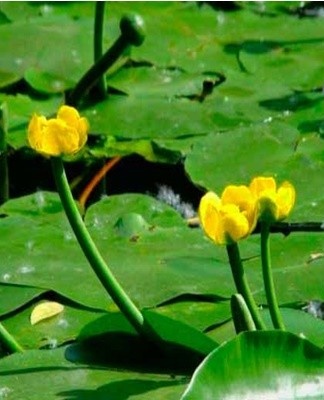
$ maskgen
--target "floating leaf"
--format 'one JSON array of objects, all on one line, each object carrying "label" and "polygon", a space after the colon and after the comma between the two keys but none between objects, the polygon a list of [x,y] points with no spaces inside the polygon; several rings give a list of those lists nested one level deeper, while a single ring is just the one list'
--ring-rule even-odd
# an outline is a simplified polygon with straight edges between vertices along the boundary
[{"label": "floating leaf", "polygon": [[256,331],[241,334],[231,341],[220,346],[207,357],[197,369],[186,391],[180,399],[187,400],[205,400],[209,399],[220,400],[247,399],[251,400],[264,398],[271,399],[322,399],[324,395],[324,351],[306,340],[289,333],[276,331],[268,332],[260,332]]},{"label": "floating leaf", "polygon": [[[142,400],[173,400],[179,398],[184,389],[187,377],[170,375],[170,373],[158,373],[156,369],[140,371],[119,370],[113,367],[98,367],[98,360],[102,360],[103,349],[95,344],[84,348],[73,346],[63,347],[53,350],[31,350],[24,353],[6,357],[0,360],[0,370],[1,382],[0,386],[3,395],[10,399],[39,400],[46,393],[47,400],[57,400],[58,396],[64,398],[90,398],[94,400],[111,399],[116,399],[116,394],[122,399],[136,400],[140,398]],[[67,359],[67,355],[74,356],[77,362],[72,362]],[[89,364],[89,353],[94,362]],[[19,373],[19,381],[16,380]],[[108,346],[104,346],[107,351]]]}]

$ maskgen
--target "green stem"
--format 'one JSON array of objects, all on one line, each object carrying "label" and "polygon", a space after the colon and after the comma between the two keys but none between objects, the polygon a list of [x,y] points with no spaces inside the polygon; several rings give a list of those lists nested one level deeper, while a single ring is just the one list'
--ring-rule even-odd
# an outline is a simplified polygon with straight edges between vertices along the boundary
[{"label": "green stem", "polygon": [[66,214],[71,226],[82,249],[91,266],[102,284],[118,307],[139,334],[145,336],[150,339],[154,339],[152,330],[145,322],[143,315],[127,295],[114,276],[100,254],[89,233],[83,221],[73,198],[66,176],[62,160],[58,157],[51,158],[53,172],[58,191]]},{"label": "green stem", "polygon": [[242,295],[248,308],[250,312],[254,322],[257,329],[262,330],[267,329],[261,317],[257,306],[252,295],[250,288],[248,284],[246,276],[241,259],[237,243],[231,243],[226,246],[230,264],[236,288],[238,293]]},{"label": "green stem", "polygon": [[235,330],[237,334],[244,331],[255,331],[256,327],[249,309],[242,295],[237,293],[237,294],[232,295],[230,303],[231,309]]},{"label": "green stem", "polygon": [[95,63],[82,77],[68,97],[67,104],[75,108],[83,97],[103,75],[130,46],[139,46],[143,43],[145,36],[145,32],[144,23],[141,17],[137,15],[131,15],[122,17],[120,24],[121,35],[117,39],[104,55],[98,59]]},{"label": "green stem", "polygon": [[10,353],[23,352],[24,350],[22,347],[6,329],[0,321],[0,342]]},{"label": "green stem", "polygon": [[[102,56],[103,52],[102,48],[103,42],[103,31],[105,7],[105,1],[97,1],[95,5],[95,10],[94,33],[94,62],[96,63]],[[99,96],[103,99],[106,94],[106,83],[104,73],[98,79],[96,86]]]},{"label": "green stem", "polygon": [[278,306],[273,279],[271,266],[270,247],[270,227],[269,223],[265,222],[261,222],[261,255],[263,278],[265,291],[269,309],[274,328],[277,329],[285,330],[283,319]]},{"label": "green stem", "polygon": [[8,171],[7,150],[7,145],[6,140],[7,132],[8,118],[7,107],[5,103],[0,104],[0,205],[6,202],[9,198],[9,182]]},{"label": "green stem", "polygon": [[119,37],[109,50],[87,71],[80,80],[75,87],[71,93],[68,99],[67,103],[71,106],[76,107],[84,95],[87,93],[106,71],[116,60],[120,55],[127,47],[127,44],[122,37]]}]

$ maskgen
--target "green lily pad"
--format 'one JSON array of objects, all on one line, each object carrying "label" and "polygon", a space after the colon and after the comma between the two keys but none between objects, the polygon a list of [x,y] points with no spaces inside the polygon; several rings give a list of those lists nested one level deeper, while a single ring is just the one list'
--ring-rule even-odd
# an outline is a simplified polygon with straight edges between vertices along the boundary
[{"label": "green lily pad", "polygon": [[38,297],[45,292],[44,289],[39,288],[35,287],[30,287],[22,285],[16,285],[6,284],[2,282],[10,278],[10,274],[6,275],[2,275],[1,279],[2,283],[0,285],[0,316],[3,316],[4,314],[11,313],[22,307],[32,300]]},{"label": "green lily pad", "polygon": [[[154,398],[158,399],[169,400],[180,397],[187,379],[182,376],[171,376],[167,373],[160,373],[153,371],[137,371],[117,370],[113,368],[98,367],[98,362],[89,365],[86,355],[86,350],[95,358],[99,359],[103,351],[96,346],[81,349],[77,347],[64,347],[53,350],[35,350],[13,355],[0,360],[1,392],[10,399],[21,398],[28,400],[37,400],[46,393],[47,399],[68,398],[85,398],[90,396],[93,400],[107,398],[122,399],[139,399],[146,400]],[[66,355],[74,356],[79,362],[75,363],[67,360]],[[19,383],[16,379],[19,372]]]},{"label": "green lily pad", "polygon": [[[200,231],[189,229],[182,218],[175,210],[148,196],[140,195],[124,195],[110,197],[91,207],[86,214],[86,223],[97,245],[118,279],[133,300],[142,307],[151,307],[170,299],[186,293],[215,295],[228,298],[233,290],[233,281],[222,248],[218,249],[205,239]],[[6,276],[5,282],[39,287],[45,290],[52,290],[82,304],[106,310],[111,301],[92,271],[78,245],[63,213],[60,208],[60,203],[56,194],[40,193],[5,203],[0,210],[8,216],[1,220],[0,231],[7,241],[1,248],[3,260],[0,276]],[[150,228],[139,233],[135,236],[123,235],[116,229],[116,222],[130,213],[135,213],[146,221]],[[188,257],[188,248],[194,249],[195,254]]]},{"label": "green lily pad", "polygon": [[43,99],[39,100],[33,99],[25,95],[19,95],[15,96],[11,95],[0,94],[0,101],[6,103],[8,108],[8,117],[9,115],[8,126],[7,143],[15,149],[18,149],[27,145],[27,126],[33,114],[36,113],[40,115],[47,115],[56,114],[58,108],[63,102],[63,97],[61,96],[53,97],[45,100]]},{"label": "green lily pad", "polygon": [[36,304],[33,301],[33,304],[19,312],[2,320],[4,327],[11,333],[24,349],[47,348],[55,348],[65,343],[75,340],[83,326],[96,319],[105,313],[97,311],[92,311],[74,307],[64,304],[64,309],[60,314],[40,322],[32,326],[30,320],[30,315]]},{"label": "green lily pad", "polygon": [[324,390],[323,386],[324,356],[323,350],[304,339],[289,333],[274,331],[272,332],[249,332],[241,334],[236,338],[213,351],[197,369],[187,389],[180,399],[187,400],[196,400],[218,399],[227,400],[237,398],[253,399],[268,398],[303,399],[323,399]]},{"label": "green lily pad", "polygon": [[[295,233],[287,237],[277,234],[271,235],[271,257],[273,272],[273,276],[279,303],[286,304],[306,301],[324,298],[324,291],[321,283],[324,270],[324,259],[322,255],[323,233]],[[252,273],[249,277],[252,285],[261,289],[256,294],[257,299],[262,303],[266,302],[261,277]],[[261,267],[260,257],[255,257],[245,262],[247,272],[262,268]],[[256,238],[252,240],[260,241]]]},{"label": "green lily pad", "polygon": [[[143,310],[142,313],[148,326],[150,327],[153,338],[151,343],[146,343],[146,346],[153,345],[152,350],[153,352],[157,351],[157,356],[160,356],[163,364],[170,356],[173,360],[173,367],[175,367],[180,371],[185,372],[193,368],[209,353],[219,345],[216,342],[203,333],[184,323],[149,310]],[[137,341],[140,348],[143,344],[143,338],[139,337],[137,333],[121,313],[109,313],[86,325],[79,335],[78,339],[81,343],[95,343],[99,341],[111,343],[114,340],[120,340],[124,337]],[[102,360],[106,363],[109,361]]]},{"label": "green lily pad", "polygon": [[207,302],[197,296],[191,298],[185,299],[177,299],[167,304],[156,307],[155,312],[186,323],[202,331],[208,328],[212,325],[218,325],[231,318],[230,306],[228,301],[224,302]]},{"label": "green lily pad", "polygon": [[265,175],[275,177],[279,185],[285,180],[289,181],[295,186],[297,199],[291,218],[298,221],[306,220],[315,220],[323,216],[323,195],[320,186],[320,178],[323,172],[324,165],[319,152],[320,140],[314,137],[301,137],[296,129],[287,124],[274,122],[272,123],[255,125],[248,128],[244,128],[218,134],[210,134],[194,146],[193,150],[188,156],[185,163],[187,171],[194,182],[208,189],[221,193],[225,186],[231,184],[249,184],[253,177]]}]

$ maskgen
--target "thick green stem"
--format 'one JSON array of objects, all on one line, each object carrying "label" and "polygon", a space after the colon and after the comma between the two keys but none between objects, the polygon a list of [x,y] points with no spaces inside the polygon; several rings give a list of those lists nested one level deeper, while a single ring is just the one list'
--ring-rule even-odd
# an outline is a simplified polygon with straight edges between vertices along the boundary
[{"label": "thick green stem", "polygon": [[261,222],[261,253],[262,267],[264,286],[269,309],[274,328],[277,329],[285,330],[283,319],[278,306],[273,279],[271,266],[270,245],[270,227],[269,223],[265,222]]},{"label": "thick green stem", "polygon": [[[95,5],[95,11],[94,34],[94,62],[96,63],[102,56],[103,52],[102,47],[103,49],[103,31],[104,21],[105,5],[105,1],[97,1]],[[96,86],[98,93],[101,98],[104,98],[106,94],[106,83],[104,73],[98,79]]]},{"label": "thick green stem", "polygon": [[242,295],[237,293],[237,294],[232,295],[230,303],[231,307],[231,311],[233,319],[235,330],[237,334],[244,331],[255,331],[256,327],[249,309]]},{"label": "thick green stem", "polygon": [[73,198],[66,176],[62,160],[58,157],[51,158],[53,172],[58,191],[66,214],[71,226],[82,249],[90,264],[103,286],[124,315],[136,330],[140,334],[154,340],[153,333],[150,328],[145,322],[143,315],[140,311],[134,304],[117,281],[99,252],[88,231],[83,221]]},{"label": "thick green stem", "polygon": [[139,46],[143,43],[145,36],[145,31],[144,22],[140,16],[136,15],[129,15],[122,18],[120,22],[120,26],[121,34],[106,53],[96,61],[94,65],[85,73],[68,97],[67,104],[71,106],[76,107],[85,94],[90,90],[103,75],[130,46]]},{"label": "thick green stem", "polygon": [[77,84],[71,93],[68,99],[67,104],[71,106],[76,107],[85,94],[87,93],[106,71],[119,57],[124,50],[129,46],[122,36],[120,36],[108,51],[86,72]]},{"label": "thick green stem", "polygon": [[255,302],[248,284],[246,276],[241,259],[237,243],[233,243],[226,246],[230,264],[236,288],[238,293],[242,295],[248,308],[250,312],[254,322],[257,329],[262,330],[267,329],[260,315],[259,310]]},{"label": "thick green stem", "polygon": [[6,329],[3,325],[4,324],[0,323],[0,342],[6,350],[10,352],[10,353],[23,352],[24,350],[20,344],[16,341]]},{"label": "thick green stem", "polygon": [[8,120],[7,107],[5,103],[0,104],[0,205],[6,202],[9,198],[9,181],[8,172],[7,151],[7,145],[6,140]]}]

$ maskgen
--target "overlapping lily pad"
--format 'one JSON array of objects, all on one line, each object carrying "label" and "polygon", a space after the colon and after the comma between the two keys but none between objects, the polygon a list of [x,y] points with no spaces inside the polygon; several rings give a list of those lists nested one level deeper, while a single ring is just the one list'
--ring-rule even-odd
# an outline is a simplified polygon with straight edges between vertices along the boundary
[{"label": "overlapping lily pad", "polygon": [[275,123],[258,124],[250,127],[217,134],[211,134],[196,144],[193,150],[188,156],[185,164],[188,172],[193,181],[202,186],[220,193],[227,184],[248,184],[254,176],[274,176],[280,185],[283,180],[288,180],[295,186],[297,195],[296,206],[291,217],[297,220],[321,220],[323,213],[323,195],[320,182],[324,169],[323,159],[320,154],[321,139],[312,136],[302,138],[296,129],[287,124]]},{"label": "overlapping lily pad", "polygon": [[[233,284],[223,251],[214,247],[199,231],[188,228],[185,222],[174,210],[152,198],[142,195],[125,195],[106,199],[91,208],[86,217],[86,222],[100,250],[117,277],[130,295],[141,307],[155,305],[185,293],[199,294],[204,293],[227,297],[233,292]],[[8,215],[0,221],[1,234],[6,238],[6,243],[1,248],[3,260],[0,276],[3,282],[30,285],[60,293],[76,301],[89,306],[106,309],[111,301],[100,285],[90,267],[87,263],[60,208],[57,196],[53,194],[41,193],[39,199],[33,195],[6,203],[1,210]],[[131,212],[136,214],[144,223],[129,225],[127,229],[121,229]],[[195,254],[188,257],[188,249],[194,249]],[[78,280],[79,286],[73,285]],[[220,274],[224,277],[219,279]]]},{"label": "overlapping lily pad", "polygon": [[[137,152],[149,159],[154,159],[154,149],[146,147],[153,141],[162,141],[173,149],[179,138],[191,136],[194,142],[196,136],[219,130],[227,130],[239,126],[278,117],[295,121],[301,110],[294,110],[293,115],[284,114],[291,108],[274,110],[266,106],[279,97],[288,98],[293,96],[293,90],[311,90],[321,85],[322,65],[319,55],[324,42],[320,28],[320,20],[297,20],[295,15],[288,15],[284,8],[275,10],[276,18],[265,8],[261,10],[251,7],[244,7],[239,11],[227,14],[207,5],[172,3],[165,4],[133,3],[126,2],[120,5],[110,4],[107,13],[109,21],[105,27],[105,46],[119,35],[118,20],[126,11],[139,12],[146,21],[148,34],[143,46],[133,50],[132,57],[141,63],[121,70],[108,78],[108,84],[127,96],[111,95],[107,101],[91,107],[86,113],[89,118],[93,132],[119,139],[145,139],[149,141],[145,148],[127,146],[127,150],[117,146],[109,147],[104,140],[102,150],[97,149],[93,154],[103,156]],[[91,18],[94,11],[93,5],[84,4],[78,8],[78,19],[73,4],[51,4],[47,8],[41,5],[3,6],[3,11],[12,22],[1,26],[3,39],[1,51],[4,77],[3,84],[24,78],[36,91],[62,95],[63,91],[72,87],[90,65],[92,60],[89,37],[92,31]],[[212,78],[221,73],[226,79],[224,86],[214,89],[215,93],[202,104],[192,99],[201,92],[203,78]],[[25,144],[22,138],[25,125],[18,132],[10,125],[9,141],[18,148]],[[66,44],[58,59],[52,47],[58,42]],[[23,48],[11,45],[12,40],[26,44]],[[33,45],[34,51],[29,54],[29,40]],[[170,160],[176,156],[171,152]]]},{"label": "overlapping lily pad", "polygon": [[[141,370],[129,371],[120,371],[106,368],[95,362],[89,366],[84,349],[72,348],[63,348],[45,351],[38,350],[28,351],[23,354],[17,354],[1,360],[1,393],[8,398],[23,398],[27,400],[38,400],[40,393],[45,393],[48,399],[86,397],[94,399],[99,399],[119,396],[120,400],[127,398],[134,399],[139,396],[143,399],[167,399],[179,398],[185,387],[188,378],[181,376],[174,377],[167,373],[158,373],[150,370],[145,373]],[[102,349],[95,346],[88,348],[88,352],[92,354],[93,360],[102,358]],[[77,358],[78,363],[69,362],[66,357],[67,352]],[[19,373],[19,384],[17,384],[17,373]]]},{"label": "overlapping lily pad", "polygon": [[[290,220],[322,222],[324,213],[323,180],[323,62],[324,35],[320,18],[298,18],[299,3],[233,3],[233,11],[225,12],[222,4],[167,2],[107,3],[103,42],[105,49],[119,36],[119,18],[126,12],[139,12],[147,24],[147,38],[141,47],[133,48],[129,62],[107,72],[109,96],[99,103],[90,97],[80,111],[89,119],[91,130],[87,150],[79,154],[79,160],[137,153],[152,161],[175,162],[186,158],[186,170],[193,184],[220,192],[229,183],[246,184],[256,175],[273,175],[279,182],[288,179],[296,186],[297,200]],[[220,343],[234,336],[228,300],[235,290],[224,248],[216,246],[204,236],[200,228],[191,229],[176,211],[149,196],[127,194],[103,199],[86,210],[85,222],[104,257],[122,285],[140,308],[152,308],[146,315],[185,342],[194,331],[199,344],[210,351],[215,344],[203,336],[202,330]],[[0,313],[3,324],[26,348],[53,347],[75,339],[83,341],[81,330],[93,339],[95,324],[105,334],[107,312],[116,311],[116,307],[102,288],[80,250],[55,194],[39,192],[1,205],[0,234],[3,239],[0,249]],[[94,3],[4,3],[0,7],[0,76],[1,102],[6,102],[9,109],[8,145],[19,153],[26,144],[26,129],[30,116],[36,112],[50,117],[64,101],[65,91],[71,89],[93,62],[92,44]],[[45,393],[49,399],[66,398],[179,399],[189,377],[174,375],[172,362],[163,365],[128,337],[115,335],[114,340],[89,342],[50,351],[29,351],[0,360],[0,397],[33,400]],[[215,351],[216,367],[207,378],[194,374],[192,388],[183,398],[205,399],[210,386],[213,398],[224,398],[224,392],[235,397],[246,390],[247,396],[276,395],[289,382],[291,398],[298,398],[306,386],[312,385],[314,399],[323,397],[321,350],[294,336],[277,332],[243,335]],[[322,279],[324,271],[322,233],[291,233],[287,238],[277,233],[271,237],[273,272],[279,301],[288,330],[304,336],[323,347],[323,323],[295,308],[310,300],[324,298]],[[258,303],[266,306],[261,274],[258,234],[239,244],[250,285]],[[39,300],[47,297],[61,301],[65,308],[64,313],[31,327],[29,319],[31,309]],[[175,331],[165,325],[166,317],[173,318]],[[260,376],[266,362],[270,372]],[[224,358],[231,371],[222,370]],[[283,386],[278,375],[288,377]],[[207,94],[204,85],[214,86]],[[191,326],[182,332],[183,322]]]}]

